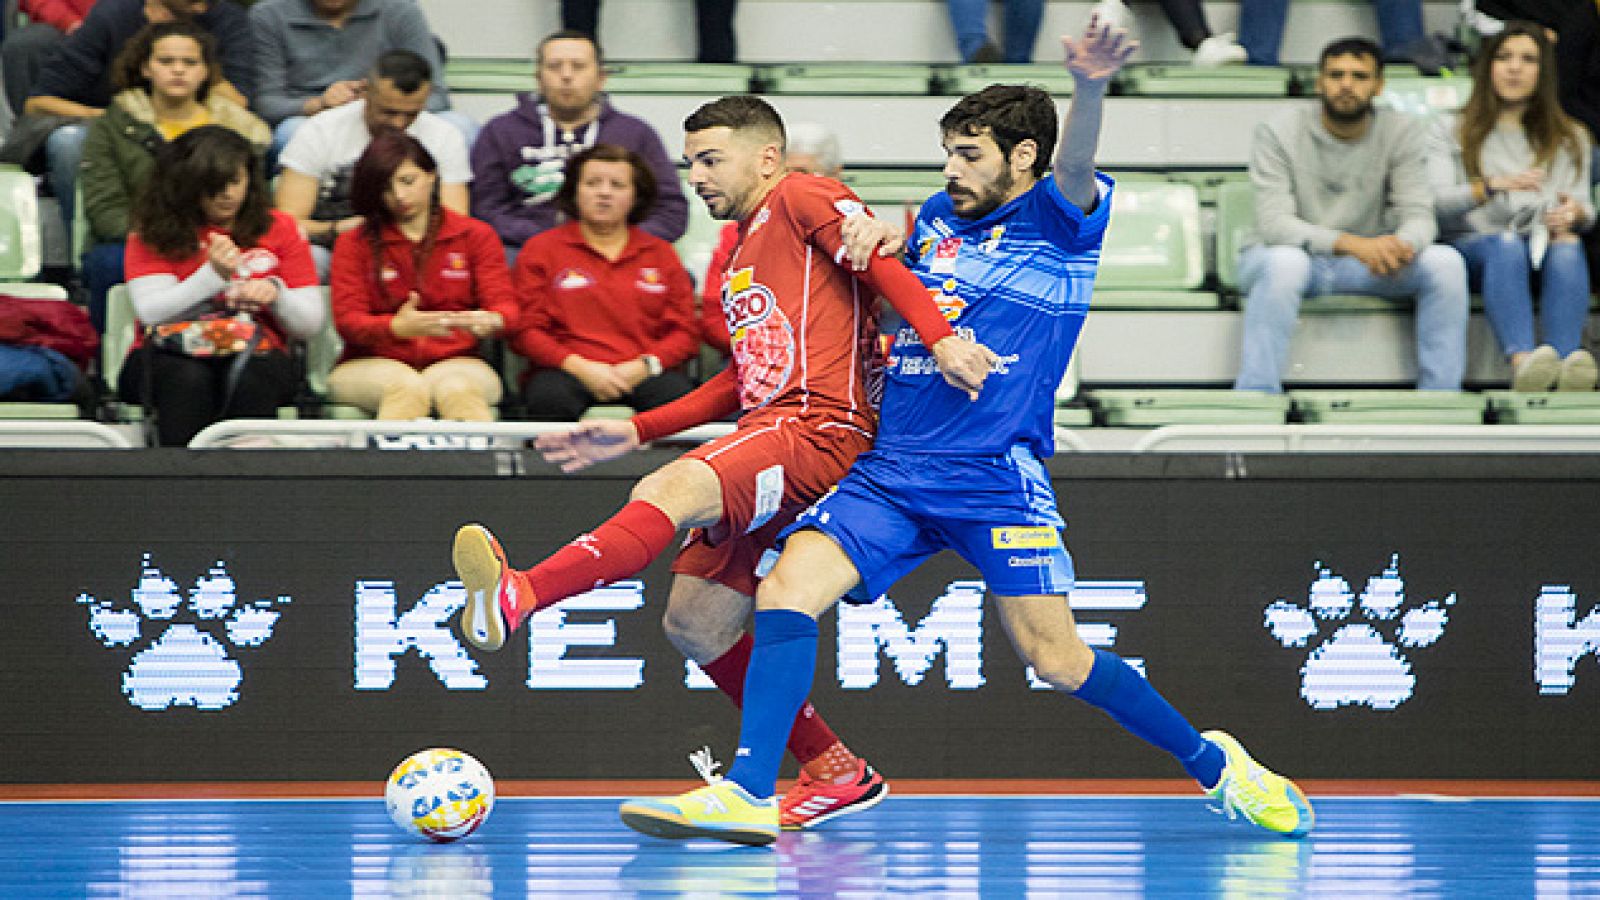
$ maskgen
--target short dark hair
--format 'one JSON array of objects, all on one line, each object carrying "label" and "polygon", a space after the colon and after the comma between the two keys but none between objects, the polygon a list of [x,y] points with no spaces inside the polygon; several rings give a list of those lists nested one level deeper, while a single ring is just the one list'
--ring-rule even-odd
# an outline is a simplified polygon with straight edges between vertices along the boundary
[{"label": "short dark hair", "polygon": [[1330,58],[1340,56],[1363,56],[1372,59],[1380,76],[1382,72],[1382,51],[1378,44],[1367,38],[1358,36],[1351,36],[1338,39],[1325,46],[1320,53],[1318,61],[1318,70],[1323,69]]},{"label": "short dark hair", "polygon": [[415,52],[404,49],[392,49],[381,54],[377,59],[370,77],[370,81],[389,80],[404,94],[411,94],[417,91],[426,83],[430,83],[432,75],[431,67],[427,60]]},{"label": "short dark hair", "polygon": [[1002,85],[996,84],[964,97],[941,118],[939,124],[943,132],[977,136],[987,132],[1008,160],[1014,148],[1024,140],[1033,140],[1039,148],[1032,169],[1034,177],[1041,177],[1048,171],[1058,132],[1058,120],[1055,102],[1047,92],[1039,88],[1023,85]]},{"label": "short dark hair", "polygon": [[595,35],[572,29],[563,29],[548,35],[539,42],[536,48],[535,59],[536,65],[541,65],[544,50],[549,43],[560,40],[578,40],[590,43],[594,49],[597,62],[604,64],[604,58],[601,46]]},{"label": "short dark hair", "polygon": [[151,175],[137,197],[131,213],[132,230],[163,259],[186,260],[196,253],[196,236],[207,223],[199,201],[220,194],[243,168],[248,178],[248,190],[230,233],[240,247],[251,247],[271,228],[270,205],[260,157],[246,138],[223,126],[205,125],[189,130],[157,151]]},{"label": "short dark hair", "polygon": [[760,130],[774,132],[781,147],[786,144],[786,133],[782,119],[777,110],[761,98],[749,95],[730,95],[704,104],[685,119],[683,127],[686,133],[693,133],[717,127],[727,127],[734,130]]},{"label": "short dark hair", "polygon": [[624,162],[630,166],[635,196],[628,217],[629,224],[637,225],[654,209],[657,196],[657,184],[654,174],[641,156],[632,150],[615,145],[597,144],[572,156],[566,163],[564,179],[554,199],[558,209],[571,219],[577,220],[579,216],[576,200],[578,185],[584,165],[591,161]]},{"label": "short dark hair", "polygon": [[154,45],[165,38],[177,36],[191,38],[199,47],[203,63],[207,68],[207,78],[197,91],[196,99],[203,102],[207,99],[210,89],[222,80],[215,39],[211,33],[190,20],[178,19],[172,21],[148,24],[129,39],[113,63],[112,80],[118,90],[142,89],[148,92],[153,86],[142,70],[153,56]]}]

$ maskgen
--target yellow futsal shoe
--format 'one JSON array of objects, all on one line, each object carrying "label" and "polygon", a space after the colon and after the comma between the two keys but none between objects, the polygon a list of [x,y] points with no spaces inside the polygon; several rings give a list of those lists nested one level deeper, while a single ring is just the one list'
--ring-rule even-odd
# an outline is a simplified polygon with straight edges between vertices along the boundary
[{"label": "yellow futsal shoe", "polygon": [[1291,837],[1299,837],[1309,833],[1314,823],[1314,812],[1303,792],[1290,780],[1267,769],[1252,759],[1237,740],[1225,732],[1215,730],[1202,733],[1202,737],[1218,745],[1225,753],[1226,763],[1218,784],[1208,792],[1208,797],[1231,819],[1242,816],[1259,827]]},{"label": "yellow futsal shoe", "polygon": [[737,783],[715,776],[716,763],[707,747],[691,755],[690,760],[708,784],[671,798],[629,800],[620,806],[619,813],[624,824],[644,834],[671,839],[708,838],[748,845],[760,846],[774,843],[780,830],[777,798],[756,799]]},{"label": "yellow futsal shoe", "polygon": [[466,602],[460,620],[461,631],[466,640],[478,648],[489,651],[499,651],[510,632],[514,631],[529,614],[536,602],[525,573],[510,568],[500,545],[486,527],[475,523],[460,527],[453,542],[452,563],[466,591]]}]

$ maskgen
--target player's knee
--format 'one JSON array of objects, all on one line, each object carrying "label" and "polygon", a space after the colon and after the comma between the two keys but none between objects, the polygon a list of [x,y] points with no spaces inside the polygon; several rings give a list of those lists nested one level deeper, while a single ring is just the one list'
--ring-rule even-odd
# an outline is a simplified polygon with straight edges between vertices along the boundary
[{"label": "player's knee", "polygon": [[743,630],[742,622],[734,623],[715,620],[686,605],[678,604],[669,604],[662,620],[663,629],[670,642],[686,657],[702,664],[713,661],[721,656],[736,643]]},{"label": "player's knee", "polygon": [[805,609],[804,582],[794,577],[793,573],[780,568],[767,575],[758,586],[756,597],[756,609],[761,610],[788,609]]},{"label": "player's knee", "polygon": [[1079,639],[1050,642],[1027,653],[1028,661],[1034,670],[1035,676],[1056,690],[1066,692],[1076,691],[1087,679],[1094,660],[1093,651]]}]

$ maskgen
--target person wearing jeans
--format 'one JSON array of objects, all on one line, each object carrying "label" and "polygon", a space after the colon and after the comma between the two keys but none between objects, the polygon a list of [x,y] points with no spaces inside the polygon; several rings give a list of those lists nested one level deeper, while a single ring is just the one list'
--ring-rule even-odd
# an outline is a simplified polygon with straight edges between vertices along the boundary
[{"label": "person wearing jeans", "polygon": [[1400,112],[1375,109],[1371,101],[1382,89],[1379,47],[1364,38],[1343,38],[1323,48],[1318,73],[1319,105],[1301,107],[1257,127],[1249,166],[1257,212],[1256,233],[1240,259],[1240,280],[1245,296],[1241,362],[1235,389],[1279,392],[1302,299],[1335,292],[1415,299],[1419,389],[1459,391],[1464,373],[1468,303],[1466,270],[1460,255],[1450,247],[1432,244],[1437,232],[1419,123]]},{"label": "person wearing jeans", "polygon": [[[1435,74],[1445,62],[1443,48],[1426,34],[1423,20],[1421,0],[1373,0],[1383,51],[1383,60],[1413,62],[1426,74]],[[1289,0],[1240,0],[1238,43],[1244,47],[1251,65],[1279,66],[1279,52],[1289,11]]]},{"label": "person wearing jeans", "polygon": [[[1474,66],[1474,90],[1461,114],[1436,120],[1430,132],[1429,175],[1443,235],[1466,259],[1472,280],[1481,287],[1488,321],[1512,368],[1512,388],[1519,391],[1594,390],[1599,373],[1593,356],[1580,346],[1589,308],[1590,280],[1584,249],[1577,236],[1596,219],[1589,197],[1591,156],[1587,129],[1564,113],[1558,102],[1553,49],[1541,26],[1514,22],[1484,42]],[[1530,274],[1539,272],[1539,325],[1543,340],[1537,339]]]},{"label": "person wearing jeans", "polygon": [[997,49],[989,37],[986,19],[989,0],[947,0],[948,11],[957,42],[957,48],[963,63],[1030,63],[1043,16],[1044,0],[1004,0],[1003,48]]}]

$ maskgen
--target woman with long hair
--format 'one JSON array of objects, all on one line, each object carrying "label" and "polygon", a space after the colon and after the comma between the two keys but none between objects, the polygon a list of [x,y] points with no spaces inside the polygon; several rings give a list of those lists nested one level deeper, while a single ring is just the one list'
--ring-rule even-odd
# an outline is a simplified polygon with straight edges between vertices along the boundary
[{"label": "woman with long hair", "polygon": [[141,336],[119,376],[119,394],[154,409],[161,445],[183,446],[206,425],[223,418],[270,418],[297,393],[296,370],[288,352],[289,341],[315,335],[326,316],[308,246],[293,218],[270,208],[259,158],[248,139],[223,126],[207,125],[189,130],[159,151],[148,182],[133,210],[126,263],[129,292],[136,316],[150,331]]},{"label": "woman with long hair", "polygon": [[104,329],[105,296],[110,287],[123,280],[124,243],[129,229],[129,218],[137,192],[149,179],[157,150],[186,131],[204,124],[221,125],[242,134],[261,153],[270,145],[271,134],[264,122],[212,88],[222,80],[214,36],[193,22],[182,20],[151,24],[131,37],[113,65],[112,79],[118,90],[104,113],[89,124],[78,183],[93,243],[83,259],[85,278],[90,291],[90,313],[98,328]]},{"label": "woman with long hair", "polygon": [[637,227],[653,206],[657,191],[649,166],[632,150],[600,143],[571,157],[554,202],[570,221],[530,238],[518,256],[515,275],[524,315],[510,345],[534,364],[523,385],[529,418],[541,421],[575,421],[594,403],[623,403],[641,411],[665,404],[691,391],[693,384],[679,368],[699,349],[692,283],[671,245]]},{"label": "woman with long hair", "polygon": [[[1442,237],[1463,253],[1473,282],[1482,291],[1488,320],[1512,368],[1512,388],[1519,391],[1594,390],[1597,379],[1596,359],[1580,345],[1589,307],[1590,277],[1579,234],[1592,226],[1596,214],[1588,197],[1591,157],[1588,132],[1563,112],[1557,100],[1553,50],[1540,26],[1515,21],[1485,43],[1473,65],[1474,89],[1462,113],[1435,122],[1429,163]],[[1538,270],[1541,342],[1536,337],[1531,271]]]},{"label": "woman with long hair", "polygon": [[346,345],[342,360],[329,377],[330,400],[360,407],[380,419],[414,419],[436,412],[441,419],[491,422],[502,393],[501,377],[478,354],[479,341],[499,334],[517,319],[518,309],[500,240],[487,224],[440,205],[438,165],[420,141],[397,129],[382,129],[375,136],[354,167],[350,196],[354,215],[363,217],[363,225],[340,236],[334,247],[331,281],[334,322]]}]

